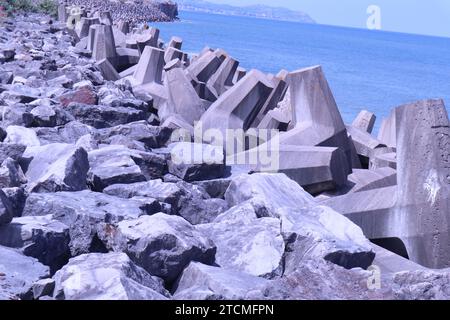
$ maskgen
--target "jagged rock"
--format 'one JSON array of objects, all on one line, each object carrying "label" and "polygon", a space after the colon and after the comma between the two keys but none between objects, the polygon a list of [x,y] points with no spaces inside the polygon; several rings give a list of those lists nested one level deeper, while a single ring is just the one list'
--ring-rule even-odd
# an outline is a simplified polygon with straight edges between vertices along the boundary
[{"label": "jagged rock", "polygon": [[366,110],[362,110],[357,116],[354,121],[353,120],[352,126],[370,134],[372,132],[376,119],[376,115]]},{"label": "jagged rock", "polygon": [[120,135],[125,136],[133,140],[139,141],[144,143],[148,148],[159,148],[164,146],[170,138],[172,131],[170,128],[153,126],[144,121],[135,122],[104,129],[98,131],[99,140],[104,140],[115,135]]},{"label": "jagged rock", "polygon": [[177,207],[175,207],[177,214],[181,216],[193,225],[212,222],[216,217],[228,209],[228,205],[226,201],[222,199],[211,199],[205,190],[200,186],[190,184],[183,181],[178,181],[177,186],[183,191]]},{"label": "jagged rock", "polygon": [[52,278],[48,278],[46,279],[38,280],[33,284],[32,289],[33,295],[33,299],[36,300],[40,299],[42,297],[48,296],[52,296],[54,291],[55,286],[55,282]]},{"label": "jagged rock", "polygon": [[36,134],[32,129],[26,128],[19,126],[10,126],[6,128],[7,135],[5,139],[4,138],[4,143],[14,144],[18,144],[28,146],[40,146],[40,142]]},{"label": "jagged rock", "polygon": [[75,103],[71,103],[64,109],[72,114],[75,118],[84,123],[98,129],[110,127],[146,119],[147,117],[146,112],[132,108],[120,107],[114,107],[95,105],[90,105]]},{"label": "jagged rock", "polygon": [[263,173],[250,175],[240,175],[233,179],[225,195],[227,202],[232,206],[248,201],[252,204],[256,211],[258,216],[267,216],[276,217],[281,220],[281,230],[290,252],[290,256],[286,258],[286,273],[301,262],[309,259],[316,259],[320,257],[347,268],[359,267],[366,268],[370,266],[375,256],[369,242],[364,236],[360,228],[342,215],[328,207],[321,206],[295,182],[289,179],[283,174],[272,174]]},{"label": "jagged rock", "polygon": [[393,277],[393,283],[392,285],[395,299],[402,300],[448,300],[450,297],[450,269],[438,270],[405,271],[397,273]]},{"label": "jagged rock", "polygon": [[180,200],[184,192],[174,183],[166,183],[159,179],[155,180],[128,184],[115,184],[108,187],[102,191],[106,194],[122,198],[145,197],[157,199],[162,202],[170,204],[176,210],[178,207]]},{"label": "jagged rock", "polygon": [[52,127],[64,125],[69,122],[76,120],[71,114],[66,111],[59,108],[49,106],[41,105],[32,109],[29,114],[31,118],[28,126],[33,127]]},{"label": "jagged rock", "polygon": [[295,272],[284,277],[270,282],[262,289],[265,299],[276,300],[372,300],[393,299],[392,291],[387,288],[368,290],[368,284],[373,273],[357,269],[347,270],[338,266],[322,260],[310,260],[298,266]]},{"label": "jagged rock", "polygon": [[52,128],[36,128],[34,129],[42,145],[45,145],[53,143],[63,143],[74,144],[82,137],[88,134],[96,134],[96,129],[92,127],[77,121],[72,121],[63,126]]},{"label": "jagged rock", "polygon": [[139,158],[139,155],[135,152],[125,147],[117,145],[113,145],[96,150],[93,150],[88,153],[89,157],[90,169],[88,173],[88,183],[92,186],[93,190],[101,191],[110,185],[124,183],[129,184],[131,183],[145,181],[146,179],[140,168],[136,163],[133,158]]},{"label": "jagged rock", "polygon": [[26,163],[26,176],[29,182],[28,189],[32,192],[78,191],[86,189],[86,179],[89,168],[88,156],[85,150],[69,144],[48,144],[48,145],[36,147],[28,147],[22,157]]},{"label": "jagged rock", "polygon": [[31,291],[33,283],[41,279],[49,277],[49,268],[43,265],[36,259],[31,257],[27,257],[13,249],[0,246],[0,267],[1,271],[0,280],[0,300],[32,299],[32,293]]},{"label": "jagged rock", "polygon": [[69,244],[72,256],[90,252],[104,252],[106,248],[99,237],[108,232],[110,225],[126,219],[135,219],[142,215],[155,213],[151,201],[147,202],[141,199],[135,200],[122,199],[103,194],[85,190],[77,192],[37,193],[33,193],[28,196],[22,214],[24,217],[33,216],[41,216],[52,215],[53,219],[60,221],[69,227],[70,240]]},{"label": "jagged rock", "polygon": [[59,97],[59,100],[62,105],[62,106],[66,107],[71,103],[76,103],[90,105],[96,105],[98,100],[96,95],[95,93],[91,88],[87,87],[82,87],[82,88],[66,93]]},{"label": "jagged rock", "polygon": [[215,179],[209,180],[192,182],[196,185],[200,186],[208,193],[211,198],[217,198],[224,199],[225,193],[229,186],[231,182],[231,178],[224,178],[220,179]]},{"label": "jagged rock", "polygon": [[4,188],[17,187],[21,186],[23,184],[27,183],[27,180],[23,173],[22,169],[16,161],[10,158],[6,158],[3,162],[0,168],[0,188]]},{"label": "jagged rock", "polygon": [[283,258],[285,245],[281,231],[281,225],[279,220],[275,218],[266,217],[258,219],[255,209],[249,204],[245,204],[232,208],[218,217],[212,223],[200,225],[197,227],[210,238],[217,247],[216,259],[216,263],[223,268],[241,271],[255,276],[270,277],[281,276],[283,267]]},{"label": "jagged rock", "polygon": [[74,300],[166,300],[170,295],[164,288],[159,279],[150,275],[144,270],[134,264],[126,254],[120,253],[113,253],[103,254],[94,253],[90,254],[85,254],[71,259],[68,264],[55,274],[54,278],[55,282],[55,287],[54,296],[57,299]]},{"label": "jagged rock", "polygon": [[185,270],[176,285],[176,290],[174,294],[174,299],[179,300],[242,300],[249,299],[249,296],[254,297],[257,291],[262,298],[261,289],[270,282],[262,278],[249,275],[245,273],[206,265],[196,262],[191,262]]},{"label": "jagged rock", "polygon": [[35,258],[45,265],[49,266],[52,273],[53,273],[67,263],[70,256],[69,241],[69,228],[64,224],[58,221],[52,219],[51,215],[45,216],[33,216],[14,218],[10,224],[0,227],[0,245],[20,249],[24,254]]},{"label": "jagged rock", "polygon": [[0,84],[11,84],[13,80],[13,76],[14,77],[12,72],[2,71],[0,71]]},{"label": "jagged rock", "polygon": [[8,224],[12,219],[14,215],[14,209],[10,200],[2,190],[0,190],[0,226],[3,225]]},{"label": "jagged rock", "polygon": [[4,162],[7,158],[10,158],[14,160],[19,160],[26,148],[26,146],[21,144],[9,143],[0,143],[0,162]]},{"label": "jagged rock", "polygon": [[204,144],[184,142],[180,142],[169,145],[171,155],[171,159],[168,163],[168,168],[170,173],[186,181],[204,180],[220,178],[223,177],[225,168],[223,152],[222,148]]},{"label": "jagged rock", "polygon": [[13,217],[20,217],[22,214],[23,209],[26,199],[27,195],[23,188],[21,187],[17,187],[13,188],[3,188],[2,190],[11,205],[10,207],[12,211]]},{"label": "jagged rock", "polygon": [[143,216],[136,220],[124,221],[119,223],[112,240],[112,245],[115,250],[125,251],[135,263],[142,267],[151,274],[162,278],[169,283],[174,281],[188,264],[192,261],[196,261],[208,264],[213,264],[216,249],[213,243],[181,217],[167,215],[162,213],[159,213],[152,216]]}]

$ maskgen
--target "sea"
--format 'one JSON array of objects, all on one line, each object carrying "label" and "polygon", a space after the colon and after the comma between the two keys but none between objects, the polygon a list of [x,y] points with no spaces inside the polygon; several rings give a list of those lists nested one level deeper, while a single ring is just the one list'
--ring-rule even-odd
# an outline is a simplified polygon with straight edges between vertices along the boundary
[{"label": "sea", "polygon": [[376,114],[377,118],[375,133],[379,128],[382,118],[388,116],[393,107],[421,99],[436,98],[443,98],[449,111],[450,103],[450,38],[435,37],[389,32],[282,21],[245,17],[229,16],[205,13],[181,11],[178,22],[149,24],[160,28],[162,39],[169,41],[171,36],[180,36],[183,40],[183,50],[191,54],[198,53],[206,46],[223,49],[240,62],[240,66],[249,70],[255,68],[267,73],[277,74],[282,68],[291,71],[314,65],[321,65],[328,81],[345,123],[350,123],[363,108]]}]

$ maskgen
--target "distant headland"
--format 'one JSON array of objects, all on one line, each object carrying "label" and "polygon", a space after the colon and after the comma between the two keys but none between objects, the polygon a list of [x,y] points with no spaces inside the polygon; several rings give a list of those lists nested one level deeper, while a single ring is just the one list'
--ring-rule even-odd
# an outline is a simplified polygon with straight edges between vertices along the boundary
[{"label": "distant headland", "polygon": [[317,23],[307,14],[300,11],[295,11],[285,8],[260,5],[256,5],[240,7],[222,4],[217,4],[202,0],[177,0],[179,10],[201,12],[237,16],[244,16],[269,19],[273,20],[292,21],[306,23]]}]

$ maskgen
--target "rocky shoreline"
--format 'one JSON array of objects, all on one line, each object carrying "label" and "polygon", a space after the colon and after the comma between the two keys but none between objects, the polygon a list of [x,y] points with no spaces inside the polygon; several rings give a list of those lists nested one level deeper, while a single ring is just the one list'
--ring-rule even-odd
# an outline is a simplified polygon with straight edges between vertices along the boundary
[{"label": "rocky shoreline", "polygon": [[130,1],[114,0],[66,0],[66,4],[69,5],[81,6],[93,11],[109,12],[114,20],[115,21],[125,21],[134,26],[141,24],[145,24],[149,22],[168,22],[175,21],[178,17],[178,8],[177,4],[171,1],[139,0]]},{"label": "rocky shoreline", "polygon": [[[194,58],[182,52],[182,39],[174,37],[164,44],[157,29],[132,29],[122,21],[115,21],[108,12],[83,12],[74,30],[67,29],[65,8],[60,8],[60,22],[35,14],[5,19],[0,32],[0,109],[2,117],[0,139],[0,299],[110,299],[114,300],[219,299],[450,299],[450,277],[448,243],[449,201],[449,121],[442,100],[421,101],[394,109],[390,118],[384,120],[379,137],[370,135],[376,116],[364,110],[352,124],[344,125],[320,66],[270,76],[256,70],[246,71],[223,50],[206,48]],[[277,129],[280,134],[243,151],[247,155],[276,146],[271,141],[279,141],[277,169],[264,170],[262,161],[232,164],[236,150],[216,146],[205,134],[199,143],[197,134],[200,128],[218,135],[230,129],[246,131],[245,145],[262,130]]]}]

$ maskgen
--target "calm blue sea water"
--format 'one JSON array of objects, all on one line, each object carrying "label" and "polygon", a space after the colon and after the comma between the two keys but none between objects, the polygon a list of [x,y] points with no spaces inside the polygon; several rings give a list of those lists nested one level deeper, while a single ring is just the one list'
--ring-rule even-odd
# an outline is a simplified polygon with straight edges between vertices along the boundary
[{"label": "calm blue sea water", "polygon": [[313,65],[322,65],[345,122],[351,122],[362,108],[375,112],[378,118],[377,127],[379,127],[382,117],[387,116],[392,108],[398,105],[426,98],[443,98],[449,111],[450,101],[450,38],[441,38],[318,25],[314,25],[241,17],[236,17],[190,12],[180,12],[181,22],[151,24],[160,28],[162,38],[168,41],[173,34],[184,39],[183,50],[189,52],[197,52],[206,46],[223,48],[239,61],[241,66],[248,69],[255,68],[270,73],[276,73],[283,68],[291,71]]}]

